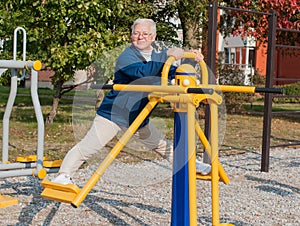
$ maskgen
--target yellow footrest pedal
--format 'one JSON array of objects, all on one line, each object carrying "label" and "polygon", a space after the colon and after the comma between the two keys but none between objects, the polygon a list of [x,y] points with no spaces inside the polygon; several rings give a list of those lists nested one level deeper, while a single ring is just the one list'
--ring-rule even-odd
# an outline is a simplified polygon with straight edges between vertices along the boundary
[{"label": "yellow footrest pedal", "polygon": [[203,180],[205,180],[210,181],[211,179],[211,174],[203,175],[199,173],[196,173],[196,179]]},{"label": "yellow footrest pedal", "polygon": [[13,205],[18,204],[18,200],[11,197],[4,196],[0,195],[0,208],[5,208],[5,207]]},{"label": "yellow footrest pedal", "polygon": [[[43,160],[43,166],[47,168],[56,168],[61,166],[62,160],[58,160],[50,161],[48,157],[44,157]],[[20,156],[16,158],[16,161],[22,163],[27,163],[36,162],[37,160],[37,156],[35,155],[29,155],[31,156],[20,157]]]},{"label": "yellow footrest pedal", "polygon": [[41,194],[41,196],[45,198],[62,202],[71,203],[80,191],[80,189],[77,185],[73,184],[61,185],[63,184],[54,183],[46,179],[44,179],[41,184],[45,189],[44,190]]},{"label": "yellow footrest pedal", "polygon": [[[196,179],[201,180],[211,181],[212,177],[211,178],[211,173],[206,175],[203,175],[199,173],[196,173]],[[227,184],[227,182],[225,183],[225,182],[222,177],[219,176],[219,181],[220,181],[224,183]]]},{"label": "yellow footrest pedal", "polygon": [[56,160],[52,161],[43,161],[43,166],[47,168],[53,168],[60,167],[62,162],[62,160]]},{"label": "yellow footrest pedal", "polygon": [[[17,163],[18,162],[25,163],[32,162],[36,162],[37,160],[37,156],[35,155],[29,155],[31,156],[26,156],[24,157],[20,156],[16,158]],[[43,161],[47,161],[50,159],[46,157],[45,158],[44,156]]]}]

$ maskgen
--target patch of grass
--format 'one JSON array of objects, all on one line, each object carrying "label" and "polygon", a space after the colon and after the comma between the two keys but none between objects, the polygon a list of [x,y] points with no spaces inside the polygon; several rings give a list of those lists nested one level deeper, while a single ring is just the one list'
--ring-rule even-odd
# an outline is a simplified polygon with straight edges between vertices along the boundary
[{"label": "patch of grass", "polygon": [[[9,160],[14,162],[15,158],[19,156],[35,155],[37,148],[37,123],[30,92],[30,89],[26,88],[17,88],[17,94],[11,114],[9,126]],[[62,158],[70,147],[75,144],[74,136],[72,135],[72,103],[73,101],[72,96],[74,93],[62,98],[59,107],[59,113],[54,124],[50,126],[46,126],[45,129],[44,143],[45,155],[50,157],[52,159]],[[46,118],[46,116],[50,111],[53,99],[53,90],[47,89],[38,89],[39,99],[42,109],[43,117]],[[0,117],[3,118],[10,91],[10,87],[0,86]],[[0,141],[2,147],[2,134],[1,132]],[[2,128],[2,119],[0,125]]]},{"label": "patch of grass", "polygon": [[[14,106],[32,106],[31,92],[29,88],[18,88],[17,91],[17,95],[14,104]],[[39,100],[41,105],[44,106],[48,105],[52,105],[54,90],[49,89],[45,88],[42,88],[38,89]],[[10,91],[10,87],[2,86],[0,86],[0,106],[4,107],[7,103]],[[72,104],[73,98],[75,91],[71,91],[71,92],[65,94],[61,100],[60,105],[65,105]]]},{"label": "patch of grass", "polygon": [[[287,103],[285,104],[272,104],[272,111],[274,112],[283,111],[287,112],[288,111],[300,111],[300,105],[298,104]],[[259,112],[263,112],[264,110],[264,108],[263,103],[253,103],[252,105],[248,104],[246,104],[244,105],[244,109],[248,111]]]}]

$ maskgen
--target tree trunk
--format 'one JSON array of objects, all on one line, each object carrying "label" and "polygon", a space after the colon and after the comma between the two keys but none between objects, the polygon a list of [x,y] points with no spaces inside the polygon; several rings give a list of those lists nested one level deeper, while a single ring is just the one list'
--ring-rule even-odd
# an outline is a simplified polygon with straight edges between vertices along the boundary
[{"label": "tree trunk", "polygon": [[208,21],[207,12],[210,2],[211,1],[197,1],[175,0],[177,11],[178,9],[178,15],[181,22],[183,33],[183,46],[190,49],[191,48],[196,49],[200,48],[205,51],[205,39],[207,23]]},{"label": "tree trunk", "polygon": [[187,20],[184,24],[185,35],[184,42],[184,46],[190,48],[194,49],[198,49],[200,45],[199,40],[200,35],[199,32],[199,27],[198,23],[197,23]]},{"label": "tree trunk", "polygon": [[192,1],[180,0],[177,2],[177,6],[180,20],[183,32],[183,46],[186,48],[193,49],[197,49],[201,46],[200,39],[200,33],[199,26],[201,14],[200,10],[203,4],[197,1]]},{"label": "tree trunk", "polygon": [[61,93],[62,89],[63,81],[59,81],[55,86],[56,91],[54,96],[53,97],[53,102],[51,111],[48,114],[46,118],[46,125],[53,124],[54,119],[57,113],[58,105],[61,97]]}]

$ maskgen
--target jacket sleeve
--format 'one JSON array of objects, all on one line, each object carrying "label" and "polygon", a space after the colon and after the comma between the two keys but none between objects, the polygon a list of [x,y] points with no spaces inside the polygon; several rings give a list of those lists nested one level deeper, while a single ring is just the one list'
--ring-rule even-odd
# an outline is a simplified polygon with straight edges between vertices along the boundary
[{"label": "jacket sleeve", "polygon": [[137,79],[152,76],[161,76],[161,72],[163,68],[165,62],[167,58],[166,51],[159,53],[154,53],[152,56],[152,60],[148,62],[143,61],[128,47],[119,57],[116,64],[115,77],[114,83],[124,83],[124,82],[128,83]]}]

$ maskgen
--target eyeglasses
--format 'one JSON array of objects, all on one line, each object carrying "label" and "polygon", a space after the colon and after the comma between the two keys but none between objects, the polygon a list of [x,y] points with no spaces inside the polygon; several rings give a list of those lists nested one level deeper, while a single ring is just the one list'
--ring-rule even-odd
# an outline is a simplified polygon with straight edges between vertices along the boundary
[{"label": "eyeglasses", "polygon": [[140,35],[145,38],[147,38],[152,35],[152,33],[144,32],[142,33],[138,32],[134,32],[133,31],[132,36],[137,37],[141,36]]}]

